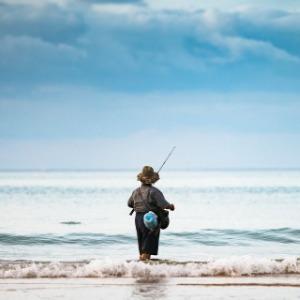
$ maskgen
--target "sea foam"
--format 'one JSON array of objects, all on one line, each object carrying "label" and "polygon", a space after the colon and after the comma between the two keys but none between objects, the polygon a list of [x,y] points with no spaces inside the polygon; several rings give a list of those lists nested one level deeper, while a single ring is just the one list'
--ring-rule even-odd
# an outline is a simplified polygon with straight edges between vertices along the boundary
[{"label": "sea foam", "polygon": [[155,261],[148,263],[133,261],[117,261],[108,259],[102,260],[98,260],[71,262],[43,262],[21,261],[0,261],[0,278],[99,278],[114,278],[118,277],[131,278],[146,278],[179,277],[229,276],[248,276],[265,275],[294,274],[300,274],[300,260],[295,257],[291,257],[279,260],[275,260],[266,258],[257,258],[246,256],[241,257],[234,257],[221,259],[217,259],[205,262],[188,262],[166,261]]}]

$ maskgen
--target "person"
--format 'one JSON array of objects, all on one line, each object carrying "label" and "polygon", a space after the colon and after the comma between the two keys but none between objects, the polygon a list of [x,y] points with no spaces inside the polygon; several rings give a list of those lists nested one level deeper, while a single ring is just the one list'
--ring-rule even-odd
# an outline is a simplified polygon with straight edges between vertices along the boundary
[{"label": "person", "polygon": [[128,206],[134,209],[136,213],[135,219],[135,223],[137,234],[138,244],[140,256],[140,260],[147,260],[151,258],[151,255],[158,255],[158,250],[159,242],[160,228],[159,223],[155,230],[149,230],[145,225],[143,219],[145,214],[151,210],[160,209],[168,209],[173,211],[175,209],[174,204],[170,204],[165,198],[162,192],[158,189],[152,185],[160,179],[159,175],[156,171],[155,173],[153,168],[149,166],[144,166],[141,173],[137,174],[137,180],[141,182],[141,186],[134,190],[128,201]]}]

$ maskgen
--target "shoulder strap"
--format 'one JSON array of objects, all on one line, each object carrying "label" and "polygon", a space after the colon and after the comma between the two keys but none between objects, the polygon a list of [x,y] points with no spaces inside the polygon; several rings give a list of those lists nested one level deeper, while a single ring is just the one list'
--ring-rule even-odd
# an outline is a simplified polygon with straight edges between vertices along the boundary
[{"label": "shoulder strap", "polygon": [[143,196],[141,191],[141,187],[140,189],[139,187],[138,192],[145,206],[148,210],[152,210],[150,206],[149,205],[148,201],[150,194],[150,189],[151,189],[150,187],[147,193],[146,200]]}]

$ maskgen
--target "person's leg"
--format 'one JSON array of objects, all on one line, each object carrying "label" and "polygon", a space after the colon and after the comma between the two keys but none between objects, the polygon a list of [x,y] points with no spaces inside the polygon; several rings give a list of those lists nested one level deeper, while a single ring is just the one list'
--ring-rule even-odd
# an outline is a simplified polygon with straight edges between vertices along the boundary
[{"label": "person's leg", "polygon": [[151,255],[157,255],[158,253],[159,237],[160,233],[160,229],[158,227],[158,229],[154,231],[150,231],[145,225],[143,220],[144,214],[138,213],[136,215],[136,227],[138,239],[140,256],[140,260],[149,260],[151,257]]},{"label": "person's leg", "polygon": [[149,254],[149,258],[147,259],[150,259],[150,255],[156,255],[158,254],[159,240],[160,230],[158,229],[154,231],[149,231],[144,240],[144,242],[142,248],[142,252],[145,253]]},{"label": "person's leg", "polygon": [[142,255],[143,236],[143,231],[141,229],[141,218],[140,214],[136,214],[135,222],[137,235],[138,242],[139,254],[140,254],[139,259],[141,259]]}]

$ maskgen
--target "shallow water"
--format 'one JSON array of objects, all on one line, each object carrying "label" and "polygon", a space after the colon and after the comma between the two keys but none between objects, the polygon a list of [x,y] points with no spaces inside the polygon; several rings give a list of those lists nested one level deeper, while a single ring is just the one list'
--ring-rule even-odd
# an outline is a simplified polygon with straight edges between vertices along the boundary
[{"label": "shallow water", "polygon": [[194,280],[188,279],[186,280],[182,279],[162,280],[155,282],[142,282],[138,280],[110,279],[52,279],[0,280],[0,297],[7,300],[30,299],[71,299],[73,300],[86,298],[90,300],[97,299],[106,299],[110,298],[119,299],[134,299],[138,300],[145,299],[211,299],[215,300],[240,299],[251,300],[256,299],[267,300],[300,299],[300,290],[296,280],[283,277],[278,278],[246,278],[228,279],[220,278],[203,278]]},{"label": "shallow water", "polygon": [[[246,261],[253,264],[267,264],[263,268],[274,259],[291,259],[296,261],[300,253],[300,227],[299,223],[300,201],[300,171],[224,171],[182,172],[163,172],[157,186],[162,190],[169,201],[175,203],[177,209],[171,215],[171,225],[167,230],[162,232],[159,257],[182,261],[187,260],[206,261],[223,260],[227,263]],[[108,260],[114,265],[117,261],[137,258],[137,249],[134,222],[134,218],[128,215],[130,210],[126,205],[127,200],[134,188],[138,186],[134,172],[0,172],[0,259],[13,261],[18,260],[53,261]]]}]

